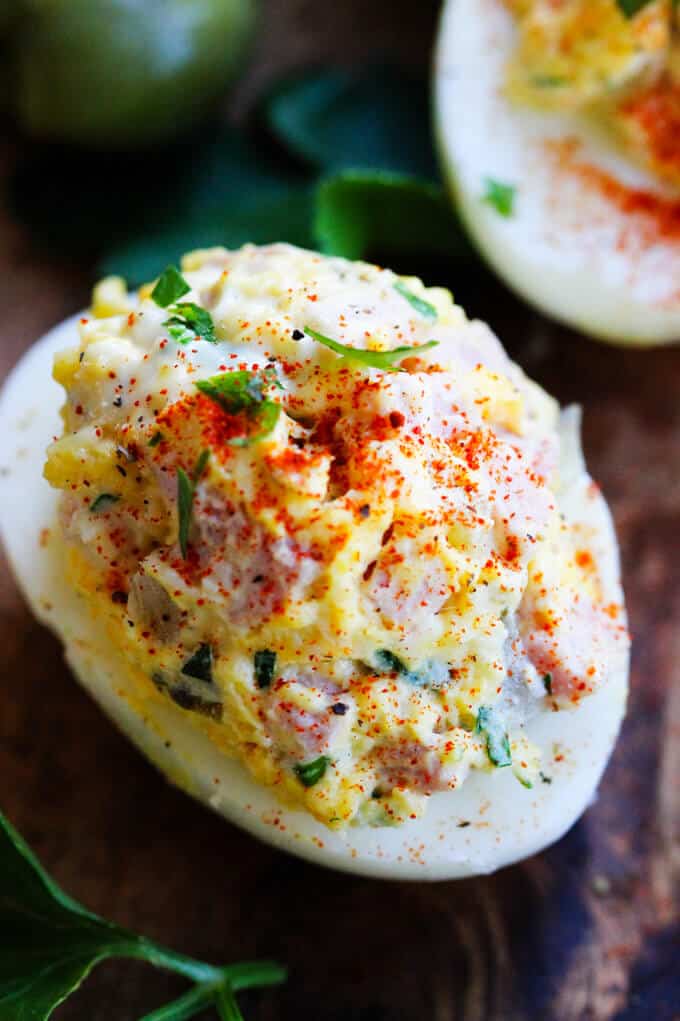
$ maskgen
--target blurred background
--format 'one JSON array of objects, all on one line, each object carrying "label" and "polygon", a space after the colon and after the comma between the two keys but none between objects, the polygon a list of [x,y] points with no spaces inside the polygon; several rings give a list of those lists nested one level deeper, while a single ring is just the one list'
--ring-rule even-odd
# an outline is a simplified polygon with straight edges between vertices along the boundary
[{"label": "blurred background", "polygon": [[[680,1016],[677,937],[679,702],[680,363],[676,349],[638,351],[609,348],[552,323],[517,299],[487,270],[467,242],[441,184],[431,127],[429,76],[439,8],[437,2],[261,0],[2,0],[0,27],[2,134],[0,162],[0,378],[43,331],[85,305],[93,282],[103,274],[120,274],[135,286],[192,246],[286,240],[342,255],[372,258],[450,288],[469,314],[486,319],[522,367],[562,401],[583,403],[586,459],[614,509],[635,641],[630,712],[596,804],[561,843],[539,857],[486,879],[437,885],[382,883],[329,873],[261,846],[169,788],[104,719],[68,675],[56,643],[29,616],[3,561],[0,589],[4,682],[0,688],[0,794],[3,808],[61,883],[90,908],[195,956],[218,961],[270,955],[290,964],[287,987],[243,1001],[248,1020],[373,1021],[577,1021],[669,1021]],[[55,1015],[64,1021],[133,1021],[177,990],[175,979],[132,964],[106,964]]]}]

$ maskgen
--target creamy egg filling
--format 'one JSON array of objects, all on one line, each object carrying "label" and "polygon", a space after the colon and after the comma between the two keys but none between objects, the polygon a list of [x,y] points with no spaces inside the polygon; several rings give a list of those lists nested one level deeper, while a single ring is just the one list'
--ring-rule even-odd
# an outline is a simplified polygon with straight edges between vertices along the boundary
[{"label": "creamy egg filling", "polygon": [[541,752],[527,739],[526,726],[535,712],[569,708],[604,682],[614,642],[625,640],[617,619],[621,607],[604,604],[589,538],[560,517],[558,407],[509,358],[484,324],[468,321],[447,292],[372,266],[276,245],[195,252],[130,301],[121,282],[106,281],[95,290],[92,313],[80,323],[80,344],[57,357],[54,374],[66,391],[63,434],[50,448],[44,474],[61,491],[61,528],[70,552],[70,578],[123,653],[140,703],[170,698],[225,754],[239,758],[259,780],[329,825],[398,823],[422,814],[429,794],[460,787],[470,770],[511,769],[525,787],[541,781]]},{"label": "creamy egg filling", "polygon": [[680,186],[680,8],[669,0],[504,0],[517,18],[518,42],[507,70],[507,93],[520,104],[561,112],[585,113],[614,137],[631,158],[647,167],[663,181]]}]

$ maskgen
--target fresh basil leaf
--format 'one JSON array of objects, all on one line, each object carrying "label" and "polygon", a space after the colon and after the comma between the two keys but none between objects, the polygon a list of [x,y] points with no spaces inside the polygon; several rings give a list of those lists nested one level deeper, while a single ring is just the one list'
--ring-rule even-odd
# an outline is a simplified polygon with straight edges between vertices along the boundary
[{"label": "fresh basil leaf", "polygon": [[491,178],[485,178],[485,192],[483,197],[483,201],[491,206],[502,216],[508,218],[513,215],[516,192],[516,188],[512,185],[497,181]]},{"label": "fresh basil leaf", "polygon": [[99,513],[109,508],[120,500],[120,496],[115,494],[105,492],[98,495],[89,507],[91,513]]},{"label": "fresh basil leaf", "polygon": [[394,364],[407,357],[417,356],[421,353],[438,345],[437,341],[431,340],[422,345],[415,347],[404,346],[385,351],[376,351],[350,347],[325,336],[305,325],[304,331],[316,341],[344,357],[354,360],[371,367],[391,371],[400,371],[399,365]]},{"label": "fresh basil leaf", "polygon": [[261,689],[265,689],[269,688],[273,679],[275,674],[277,657],[276,652],[268,649],[255,651],[254,658],[254,667],[255,679],[257,687]]},{"label": "fresh basil leaf", "polygon": [[511,765],[512,761],[509,739],[502,719],[494,707],[483,706],[478,709],[476,732],[485,735],[487,754],[491,762],[497,767],[506,767]]},{"label": "fresh basil leaf", "polygon": [[307,763],[295,764],[294,771],[300,781],[305,787],[309,787],[313,786],[322,779],[331,760],[326,756],[323,755]]},{"label": "fresh basil leaf", "polygon": [[215,334],[214,324],[211,314],[205,309],[192,302],[186,303],[177,303],[170,305],[168,309],[172,314],[162,325],[168,326],[172,337],[181,343],[186,343],[197,339],[201,339],[210,343],[217,343],[218,339]]},{"label": "fresh basil leaf", "polygon": [[437,310],[431,303],[411,292],[401,281],[397,281],[394,285],[394,289],[423,317],[432,321],[436,321],[437,317]]},{"label": "fresh basil leaf", "polygon": [[409,253],[443,254],[449,256],[469,256],[472,251],[448,198],[441,187],[414,178],[392,173],[364,171],[347,171],[322,180],[317,190],[314,229],[317,245],[323,253],[358,259],[379,254],[393,259],[395,252],[401,257]]},{"label": "fresh basil leaf", "polygon": [[183,558],[186,559],[188,551],[189,535],[193,513],[193,504],[196,485],[206,467],[210,454],[209,450],[204,450],[198,459],[191,480],[181,467],[177,469],[177,498],[178,520],[178,539]]},{"label": "fresh basil leaf", "polygon": [[190,286],[175,265],[169,264],[158,279],[151,293],[151,298],[159,307],[164,308],[178,301],[178,299],[190,291]]},{"label": "fresh basil leaf", "polygon": [[202,643],[198,648],[183,665],[181,669],[181,673],[205,682],[211,684],[213,680],[212,674],[213,654],[211,646],[206,643]]},{"label": "fresh basil leaf", "polygon": [[617,0],[617,5],[625,17],[629,19],[633,18],[636,15],[652,1],[650,0]]},{"label": "fresh basil leaf", "polygon": [[245,447],[261,440],[271,434],[277,423],[281,412],[281,405],[265,396],[263,389],[264,385],[274,385],[281,389],[273,367],[258,374],[245,370],[240,370],[224,373],[196,382],[196,387],[205,395],[217,403],[229,414],[238,414],[244,411],[251,419],[256,417],[260,428],[254,432],[227,440],[231,446]]},{"label": "fresh basil leaf", "polygon": [[[4,1021],[47,1021],[56,1007],[68,997],[98,963],[113,957],[135,958],[182,975],[196,983],[195,988],[174,1002],[147,1016],[147,1021],[176,1021],[193,1016],[201,1005],[217,1004],[226,990],[228,1001],[235,1005],[233,994],[239,990],[278,984],[285,980],[285,972],[279,965],[269,962],[250,962],[220,967],[193,960],[106,921],[88,911],[62,891],[46,873],[22,838],[0,813],[0,1018]],[[190,1002],[197,1009],[187,1012]]]},{"label": "fresh basil leaf", "polygon": [[432,138],[428,81],[424,78],[416,79],[400,68],[381,66],[357,71],[338,69],[315,71],[278,86],[264,106],[265,120],[273,134],[296,155],[323,170],[332,171],[349,168],[367,168],[400,172],[437,180],[439,176]]}]

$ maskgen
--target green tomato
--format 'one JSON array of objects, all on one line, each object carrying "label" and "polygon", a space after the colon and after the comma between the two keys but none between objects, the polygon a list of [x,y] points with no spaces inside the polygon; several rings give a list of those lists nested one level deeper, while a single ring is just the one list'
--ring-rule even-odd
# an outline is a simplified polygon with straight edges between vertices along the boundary
[{"label": "green tomato", "polygon": [[123,148],[167,140],[200,117],[238,71],[254,32],[256,0],[28,0],[29,12],[14,34],[17,96],[16,103],[21,123],[35,136],[104,148]]}]

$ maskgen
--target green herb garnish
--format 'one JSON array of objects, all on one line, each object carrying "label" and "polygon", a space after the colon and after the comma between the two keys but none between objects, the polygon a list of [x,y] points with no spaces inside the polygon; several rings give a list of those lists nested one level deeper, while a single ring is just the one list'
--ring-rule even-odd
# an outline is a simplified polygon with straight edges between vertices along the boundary
[{"label": "green herb garnish", "polygon": [[151,293],[152,300],[161,308],[166,308],[190,291],[190,286],[177,268],[173,265],[168,265],[159,278]]},{"label": "green herb garnish", "polygon": [[120,496],[118,495],[104,492],[98,495],[90,506],[90,513],[98,513],[108,508],[120,500]]},{"label": "green herb garnish", "polygon": [[210,684],[212,684],[212,671],[213,655],[211,646],[203,642],[198,648],[184,664],[181,669],[182,674],[192,677]]},{"label": "green herb garnish", "polygon": [[[137,959],[181,975],[195,983],[192,990],[147,1017],[165,1021],[183,1021],[214,1005],[222,1018],[241,1019],[233,994],[241,990],[275,985],[285,981],[285,970],[277,964],[269,962],[247,962],[219,967],[189,958],[92,914],[63,892],[46,873],[20,836],[0,813],[0,1016],[3,1021],[47,1021],[55,1008],[77,989],[95,965],[109,958]],[[231,1013],[224,1012],[223,1003],[229,1003]]]},{"label": "green herb garnish", "polygon": [[231,438],[228,442],[231,446],[246,447],[265,438],[274,430],[281,412],[281,405],[266,396],[262,387],[269,385],[274,385],[281,389],[275,370],[271,369],[258,374],[244,370],[223,373],[197,382],[196,386],[205,395],[218,404],[229,414],[238,414],[244,412],[250,419],[257,419],[260,428],[255,432],[243,436]]},{"label": "green herb garnish", "polygon": [[305,332],[318,342],[342,356],[372,367],[389,371],[402,371],[396,363],[409,356],[418,355],[422,352],[439,345],[437,341],[431,340],[419,347],[400,347],[387,351],[375,351],[350,347],[325,336],[305,325]]},{"label": "green herb garnish", "polygon": [[157,431],[148,443],[148,446],[153,448],[163,441],[164,438],[162,432]]},{"label": "green herb garnish", "polygon": [[187,558],[189,532],[191,524],[195,491],[196,486],[207,464],[210,454],[210,450],[204,450],[198,460],[191,478],[189,478],[182,468],[177,468],[177,480],[178,528],[178,538],[183,558]]},{"label": "green herb garnish", "polygon": [[485,734],[486,740],[486,746],[488,757],[496,767],[503,767],[510,766],[512,762],[509,740],[502,720],[494,708],[487,706],[481,706],[478,711],[475,733]]},{"label": "green herb garnish", "polygon": [[331,760],[327,756],[323,755],[309,762],[295,765],[294,770],[298,778],[303,785],[308,788],[314,786],[318,781],[322,779]]},{"label": "green herb garnish", "polygon": [[396,673],[409,683],[419,686],[428,686],[439,688],[445,685],[449,680],[449,671],[447,665],[435,660],[426,662],[419,670],[412,670],[397,656],[388,649],[378,649],[374,655],[374,659],[378,669],[387,673]]},{"label": "green herb garnish", "polygon": [[387,672],[392,672],[405,675],[410,673],[409,669],[400,658],[390,651],[385,649],[380,649],[375,652],[375,658],[378,668]]},{"label": "green herb garnish", "polygon": [[538,88],[558,88],[563,87],[568,84],[568,80],[564,77],[556,75],[544,74],[536,74],[531,76],[531,84]]},{"label": "green herb garnish", "polygon": [[190,302],[170,305],[169,310],[173,314],[162,324],[168,327],[168,332],[173,339],[182,344],[192,342],[197,339],[201,339],[210,343],[217,343],[217,338],[214,331],[214,324],[211,314],[205,309],[194,303]]},{"label": "green herb garnish", "polygon": [[490,205],[501,215],[505,217],[510,217],[513,213],[516,194],[516,189],[513,185],[506,184],[490,178],[486,178],[485,183],[486,190],[482,200]]},{"label": "green herb garnish", "polygon": [[625,17],[629,19],[633,18],[636,15],[652,1],[650,0],[617,0],[617,5]]},{"label": "green herb garnish", "polygon": [[274,677],[276,666],[276,652],[268,649],[256,651],[254,657],[254,670],[256,683],[259,689],[264,689],[269,688]]},{"label": "green herb garnish", "polygon": [[433,321],[437,320],[437,310],[431,303],[416,295],[407,288],[401,281],[397,281],[393,286],[396,291],[423,317]]},{"label": "green herb garnish", "polygon": [[542,678],[545,689],[548,694],[552,695],[553,692],[552,687],[552,683],[553,679],[551,673],[546,673]]}]

